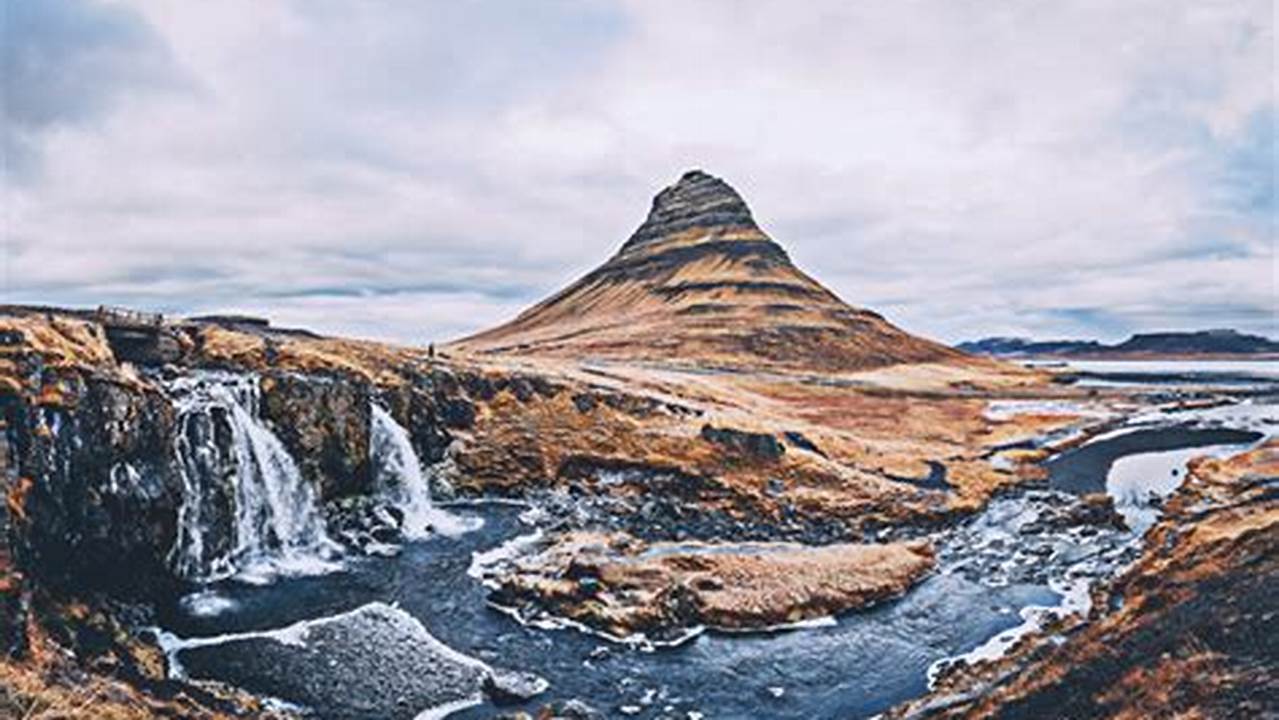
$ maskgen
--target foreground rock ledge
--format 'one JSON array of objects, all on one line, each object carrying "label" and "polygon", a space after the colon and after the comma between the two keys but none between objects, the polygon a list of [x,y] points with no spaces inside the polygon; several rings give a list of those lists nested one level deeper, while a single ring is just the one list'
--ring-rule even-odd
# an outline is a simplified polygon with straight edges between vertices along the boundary
[{"label": "foreground rock ledge", "polygon": [[617,638],[641,634],[655,640],[674,639],[699,626],[725,630],[756,630],[803,622],[852,610],[903,593],[934,567],[935,559],[931,546],[923,541],[885,544],[840,544],[816,547],[784,543],[716,544],[645,543],[627,535],[575,532],[561,536],[540,551],[509,564],[496,573],[493,602],[525,613],[541,611],[577,622]]}]

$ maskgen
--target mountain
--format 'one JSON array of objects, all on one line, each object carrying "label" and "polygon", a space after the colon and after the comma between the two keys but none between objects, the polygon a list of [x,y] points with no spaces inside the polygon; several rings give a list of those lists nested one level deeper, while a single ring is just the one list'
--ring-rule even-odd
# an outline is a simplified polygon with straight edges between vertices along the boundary
[{"label": "mountain", "polygon": [[1097,341],[1057,340],[1038,341],[1026,338],[1012,337],[990,337],[979,340],[963,342],[957,345],[957,349],[974,354],[1009,357],[1072,354],[1104,350],[1104,346]]},{"label": "mountain", "polygon": [[1097,341],[1061,340],[1039,341],[1023,338],[994,337],[960,343],[957,348],[969,353],[1005,357],[1058,356],[1116,357],[1202,355],[1254,355],[1279,353],[1279,343],[1262,336],[1242,333],[1232,329],[1212,329],[1192,332],[1168,332],[1136,334],[1117,344],[1106,345]]},{"label": "mountain", "polygon": [[758,226],[742,197],[723,180],[694,169],[656,196],[646,220],[608,261],[558,293],[532,307],[508,323],[455,342],[452,348],[473,353],[666,361],[825,372],[860,370],[894,364],[962,360],[964,353],[902,331],[873,311],[852,307],[794,265],[785,250]]},{"label": "mountain", "polygon": [[1214,329],[1195,332],[1171,332],[1136,334],[1114,347],[1113,351],[1122,353],[1201,354],[1258,354],[1279,352],[1279,343],[1262,336],[1241,333],[1232,329]]}]

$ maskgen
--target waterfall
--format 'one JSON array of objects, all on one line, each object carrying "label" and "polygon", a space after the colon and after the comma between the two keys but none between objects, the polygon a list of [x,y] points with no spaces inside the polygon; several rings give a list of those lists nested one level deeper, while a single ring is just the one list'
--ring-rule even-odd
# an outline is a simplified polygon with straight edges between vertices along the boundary
[{"label": "waterfall", "polygon": [[183,490],[176,538],[171,558],[178,575],[197,581],[210,581],[232,576],[251,582],[264,582],[279,574],[309,574],[333,569],[338,547],[327,535],[314,490],[304,479],[282,443],[259,418],[260,391],[256,376],[201,372],[168,383],[179,414],[174,448]]},{"label": "waterfall", "polygon": [[371,409],[370,455],[376,474],[378,492],[384,500],[400,509],[404,516],[402,531],[408,539],[420,539],[434,532],[451,536],[463,533],[476,527],[474,520],[455,516],[434,507],[431,496],[429,480],[412,445],[408,431],[385,410],[374,402]]}]

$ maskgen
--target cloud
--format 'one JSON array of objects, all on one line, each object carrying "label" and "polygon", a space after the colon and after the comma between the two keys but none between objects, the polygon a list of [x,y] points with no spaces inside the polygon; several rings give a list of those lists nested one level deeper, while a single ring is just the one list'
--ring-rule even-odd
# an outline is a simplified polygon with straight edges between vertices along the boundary
[{"label": "cloud", "polygon": [[761,222],[799,263],[851,302],[883,310],[907,328],[951,340],[990,333],[1119,335],[1136,329],[1228,324],[1275,334],[1273,20],[1268,2],[857,3],[557,2],[530,7],[494,2],[230,2],[199,4],[160,0],[144,3],[58,3],[22,42],[37,47],[75,47],[64,64],[93,77],[92,89],[53,101],[26,80],[7,91],[33,120],[17,128],[42,161],[39,176],[10,178],[6,185],[6,294],[10,300],[77,303],[124,302],[180,312],[236,308],[329,330],[415,341],[478,329],[541,297],[606,258],[641,220],[653,193],[691,166],[722,175],[744,194]]},{"label": "cloud", "polygon": [[132,8],[77,0],[21,0],[6,4],[3,13],[4,44],[0,44],[0,64],[3,68],[3,101],[0,105],[0,150],[4,151],[6,173],[19,176],[38,171],[40,135],[61,127],[84,126],[102,117],[127,93],[172,86],[178,79],[162,41]]}]

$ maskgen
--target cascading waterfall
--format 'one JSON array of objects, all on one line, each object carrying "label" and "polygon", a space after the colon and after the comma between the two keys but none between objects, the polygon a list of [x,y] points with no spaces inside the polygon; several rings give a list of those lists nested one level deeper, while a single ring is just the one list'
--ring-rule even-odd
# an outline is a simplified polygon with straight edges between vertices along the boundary
[{"label": "cascading waterfall", "polygon": [[408,433],[386,410],[374,403],[371,410],[370,456],[376,473],[379,492],[384,499],[401,510],[404,516],[402,531],[408,539],[420,539],[434,532],[446,535],[457,535],[477,527],[473,520],[455,516],[434,507],[431,496],[429,481],[423,470]]},{"label": "cascading waterfall", "polygon": [[265,581],[279,574],[309,574],[331,570],[340,547],[328,537],[313,488],[305,481],[284,446],[259,417],[260,392],[256,376],[202,372],[168,383],[178,411],[178,430],[174,447],[183,491],[172,561],[179,576],[198,581],[209,581],[235,576],[248,581]]}]

